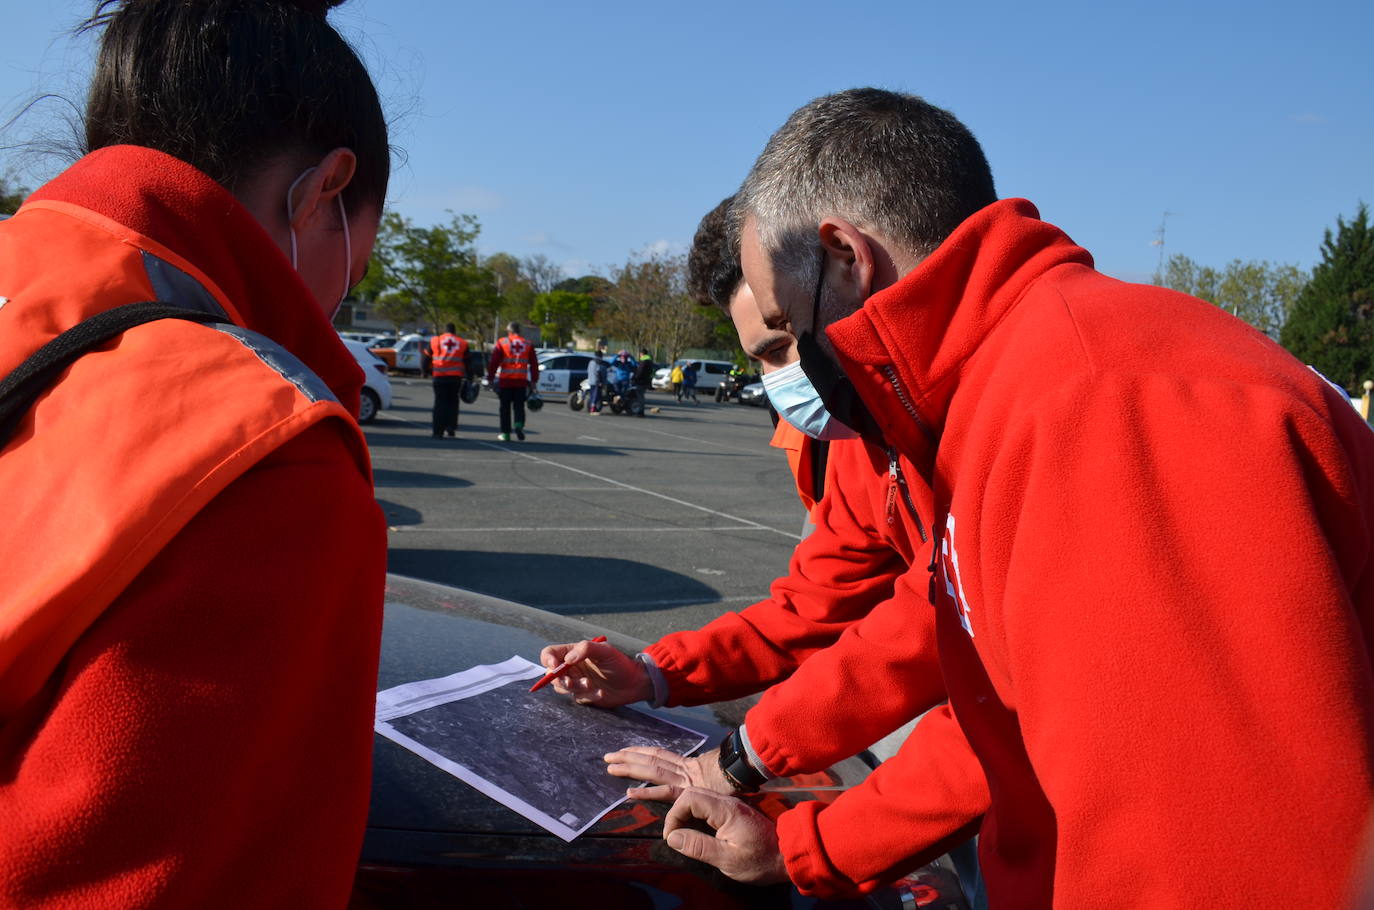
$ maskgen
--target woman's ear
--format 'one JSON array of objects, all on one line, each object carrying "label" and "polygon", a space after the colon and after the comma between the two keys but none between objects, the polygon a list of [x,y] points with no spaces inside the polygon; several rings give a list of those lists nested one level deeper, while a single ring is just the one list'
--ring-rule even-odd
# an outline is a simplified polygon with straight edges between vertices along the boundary
[{"label": "woman's ear", "polygon": [[356,171],[357,159],[351,149],[337,148],[327,154],[318,164],[304,172],[291,191],[290,222],[292,228],[299,231],[322,211],[330,211],[336,206],[335,199],[351,181]]}]

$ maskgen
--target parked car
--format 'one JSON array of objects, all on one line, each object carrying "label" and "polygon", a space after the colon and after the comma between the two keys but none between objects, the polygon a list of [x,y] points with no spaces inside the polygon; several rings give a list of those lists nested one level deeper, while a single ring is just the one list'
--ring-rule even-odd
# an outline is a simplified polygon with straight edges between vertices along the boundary
[{"label": "parked car", "polygon": [[361,395],[358,419],[360,424],[372,423],[378,411],[390,408],[392,399],[392,390],[388,375],[388,367],[384,360],[369,349],[365,343],[345,338],[343,342],[358,363],[364,368],[364,384]]},{"label": "parked car", "polygon": [[734,399],[738,401],[738,397],[747,386],[755,384],[761,384],[762,378],[761,373],[752,373],[737,372],[726,374],[715,387],[715,402],[726,402]]},{"label": "parked car", "polygon": [[342,339],[361,342],[369,346],[376,346],[382,339],[394,337],[372,332],[340,331],[338,333]]},{"label": "parked car", "polygon": [[748,404],[765,408],[769,403],[764,386],[760,381],[744,386],[737,395],[738,404]]},{"label": "parked car", "polygon": [[[707,360],[686,358],[675,361],[675,365],[684,367],[691,362],[698,365],[698,376],[697,385],[698,389],[714,389],[720,380],[729,374],[733,364],[727,361]],[[652,388],[659,390],[671,389],[671,366],[658,369],[655,373],[651,382]]]},{"label": "parked car", "polygon": [[[895,908],[914,906],[966,909],[953,868],[944,858],[908,877],[905,883],[854,900],[814,901],[786,885],[757,888],[732,882],[714,869],[680,855],[661,841],[666,804],[632,801],[621,804],[573,842],[564,841],[380,734],[374,736],[373,779],[369,818],[349,907],[359,910],[454,907],[504,908],[590,906],[603,910],[655,907],[708,908]],[[634,654],[646,643],[580,621],[468,591],[389,575],[378,690],[521,656],[535,662],[543,645],[606,635],[612,644]],[[772,816],[805,799],[834,800],[838,790],[859,783],[869,772],[870,766],[857,756],[839,763],[825,773],[777,781],[755,804]],[[713,747],[757,699],[750,698],[709,706],[655,711],[710,736],[704,749]]]},{"label": "parked car", "polygon": [[393,372],[411,372],[428,375],[426,357],[430,336],[418,334],[410,334],[399,337],[390,347],[377,343],[370,349],[384,360]]},{"label": "parked car", "polygon": [[581,383],[588,376],[588,365],[593,358],[591,354],[556,352],[539,357],[539,366],[540,373],[536,389],[542,394],[569,394],[578,389]]}]

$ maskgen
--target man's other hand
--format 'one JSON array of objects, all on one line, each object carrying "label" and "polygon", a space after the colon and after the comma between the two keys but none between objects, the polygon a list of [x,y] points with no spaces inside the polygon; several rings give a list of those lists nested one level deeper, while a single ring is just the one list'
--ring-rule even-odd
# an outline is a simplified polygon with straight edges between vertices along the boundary
[{"label": "man's other hand", "polygon": [[645,782],[652,786],[632,787],[626,792],[631,798],[647,800],[670,801],[683,789],[691,787],[705,789],[725,795],[733,795],[734,789],[720,769],[718,749],[693,757],[682,756],[664,749],[652,747],[630,747],[604,756],[609,774]]},{"label": "man's other hand", "polygon": [[[786,868],[779,848],[774,824],[768,817],[737,799],[704,789],[690,787],[682,790],[664,821],[664,835],[668,845],[684,855],[710,864],[732,879],[746,883],[763,885],[787,881]],[[692,828],[693,819],[700,819],[715,831],[714,835]]]},{"label": "man's other hand", "polygon": [[624,654],[610,644],[585,640],[576,643],[546,646],[541,652],[539,661],[548,671],[565,662],[573,663],[552,684],[556,692],[572,696],[577,703],[609,708],[651,698],[653,694],[651,681],[642,663]]}]

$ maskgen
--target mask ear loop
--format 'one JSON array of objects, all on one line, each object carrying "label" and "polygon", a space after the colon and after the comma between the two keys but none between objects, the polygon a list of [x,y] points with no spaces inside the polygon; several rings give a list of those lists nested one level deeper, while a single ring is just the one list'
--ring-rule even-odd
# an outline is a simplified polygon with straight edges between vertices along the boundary
[{"label": "mask ear loop", "polygon": [[338,204],[344,237],[345,251],[343,274],[343,288],[338,304],[335,309],[336,314],[348,295],[350,289],[351,267],[351,240],[349,224],[346,209],[342,197],[342,189],[336,197]]},{"label": "mask ear loop", "polygon": [[797,338],[798,364],[820,396],[823,404],[833,417],[877,445],[883,441],[882,431],[873,417],[862,404],[848,377],[837,363],[825,353],[818,340],[818,320],[826,257],[823,246],[820,252],[820,265],[814,296],[812,325]]},{"label": "mask ear loop", "polygon": [[293,182],[288,189],[286,200],[286,212],[290,243],[290,258],[293,269],[297,269],[297,241],[293,226],[294,210],[294,192],[300,182],[317,168],[311,167],[302,172]]},{"label": "mask ear loop", "polygon": [[813,306],[812,321],[809,329],[813,335],[818,333],[818,327],[819,307],[823,286],[826,255],[824,247],[821,246],[818,267],[818,275],[813,300]]}]

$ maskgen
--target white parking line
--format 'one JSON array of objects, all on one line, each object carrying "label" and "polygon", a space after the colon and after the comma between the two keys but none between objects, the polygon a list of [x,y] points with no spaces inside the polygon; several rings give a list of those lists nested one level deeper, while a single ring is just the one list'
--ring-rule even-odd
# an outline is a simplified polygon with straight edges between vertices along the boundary
[{"label": "white parking line", "polygon": [[764,526],[673,527],[641,527],[633,528],[612,526],[562,527],[541,526],[537,527],[499,527],[493,528],[479,527],[446,528],[411,526],[392,526],[390,530],[398,532],[471,533],[495,533],[518,532],[522,533],[545,532],[599,532],[638,533],[735,532],[776,531]]},{"label": "white parking line", "polygon": [[608,493],[625,493],[636,492],[615,487],[586,485],[552,485],[546,486],[529,483],[521,484],[494,484],[482,482],[473,485],[482,491],[497,490],[538,493],[551,492],[585,492]]},{"label": "white parking line", "polygon": [[698,444],[708,445],[745,452],[755,455],[759,454],[757,448],[750,448],[711,441],[695,437],[691,437],[647,428],[636,427],[637,432],[653,433]]},{"label": "white parking line", "polygon": [[[447,455],[396,455],[374,452],[371,457],[373,462],[385,460],[408,461],[439,461],[453,463],[458,450]],[[492,457],[471,457],[465,454],[461,458],[461,464],[480,463],[505,463],[508,459]]]},{"label": "white parking line", "polygon": [[[731,596],[708,600],[698,598],[688,598],[646,601],[614,601],[616,612],[622,612],[628,609],[644,609],[656,607],[681,606],[722,603],[752,603],[761,599],[755,596]],[[540,609],[549,611],[594,613],[603,612],[608,603],[604,601],[575,604],[540,604]]]},{"label": "white parking line", "polygon": [[740,523],[751,528],[770,531],[790,539],[801,540],[800,535],[769,527],[759,523],[650,490],[638,487],[604,476],[518,451],[508,447],[483,441],[482,445],[539,463],[556,467],[633,491]]}]

